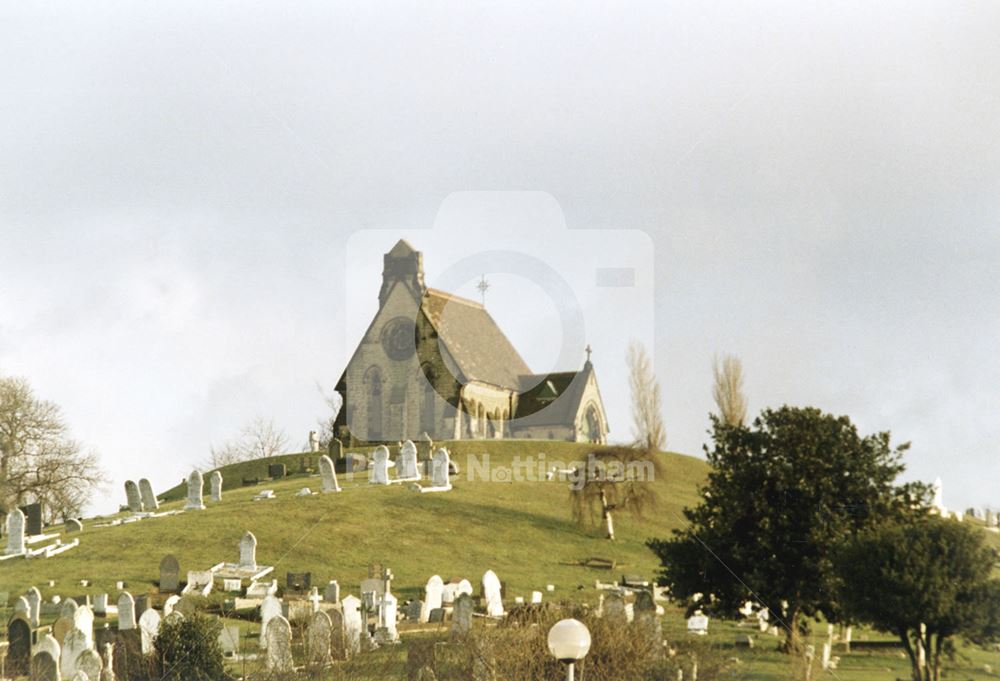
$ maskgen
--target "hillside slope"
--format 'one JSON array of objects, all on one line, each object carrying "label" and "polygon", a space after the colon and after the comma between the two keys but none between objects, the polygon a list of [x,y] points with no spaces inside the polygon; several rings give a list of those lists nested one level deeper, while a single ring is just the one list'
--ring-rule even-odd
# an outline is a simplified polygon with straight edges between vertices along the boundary
[{"label": "hillside slope", "polygon": [[[617,542],[604,540],[598,527],[579,527],[572,522],[567,484],[543,480],[511,481],[508,472],[515,457],[534,457],[534,472],[541,454],[546,456],[545,467],[583,457],[589,446],[545,441],[468,441],[446,443],[462,471],[453,478],[454,489],[449,493],[417,494],[401,486],[369,486],[366,473],[340,477],[343,493],[297,497],[293,494],[303,487],[320,490],[320,478],[296,473],[304,457],[315,463],[315,454],[280,456],[292,475],[284,480],[243,487],[242,478],[265,477],[268,460],[244,463],[222,469],[225,490],[222,503],[208,502],[208,477],[206,473],[206,509],[105,528],[94,527],[105,520],[87,520],[83,532],[63,539],[80,538],[81,546],[50,559],[12,560],[0,564],[0,590],[16,594],[35,584],[46,597],[52,593],[115,593],[115,581],[124,580],[132,593],[155,591],[159,560],[169,552],[177,556],[182,572],[205,569],[220,562],[236,562],[241,534],[250,529],[258,539],[257,562],[276,567],[274,575],[283,585],[286,572],[311,572],[314,586],[336,578],[345,594],[356,593],[371,561],[388,565],[396,576],[395,589],[403,598],[419,596],[429,576],[464,577],[477,584],[484,571],[492,568],[507,584],[511,597],[555,584],[557,598],[577,598],[579,585],[589,592],[597,578],[605,582],[627,572],[651,576],[657,561],[643,544],[650,537],[663,537],[684,523],[680,510],[697,500],[697,488],[709,470],[703,461],[678,454],[664,453],[663,474],[654,482],[661,504],[642,520],[623,515],[616,518]],[[610,558],[619,564],[613,572],[582,567],[578,562],[590,557]],[[177,487],[161,495],[164,510],[182,508],[184,489]],[[482,472],[487,455],[494,480],[468,479],[469,467]],[[275,489],[277,499],[252,502],[252,497],[263,488]],[[91,580],[91,587],[78,586],[81,579]]]}]

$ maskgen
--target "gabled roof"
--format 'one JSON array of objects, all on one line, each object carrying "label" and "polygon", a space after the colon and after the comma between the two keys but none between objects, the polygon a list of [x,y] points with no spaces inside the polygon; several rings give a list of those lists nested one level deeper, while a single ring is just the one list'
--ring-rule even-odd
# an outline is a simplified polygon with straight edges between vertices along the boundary
[{"label": "gabled roof", "polygon": [[516,391],[522,386],[521,377],[530,373],[528,366],[490,315],[480,303],[439,290],[428,288],[421,303],[422,311],[457,364],[466,381],[479,381]]},{"label": "gabled roof", "polygon": [[[580,372],[559,372],[547,374],[531,374],[522,376],[522,392],[514,416],[517,420],[516,426],[538,426],[561,425],[573,423],[580,408],[588,381],[593,373],[592,364],[588,361]],[[558,395],[553,399],[551,395],[553,388]]]}]

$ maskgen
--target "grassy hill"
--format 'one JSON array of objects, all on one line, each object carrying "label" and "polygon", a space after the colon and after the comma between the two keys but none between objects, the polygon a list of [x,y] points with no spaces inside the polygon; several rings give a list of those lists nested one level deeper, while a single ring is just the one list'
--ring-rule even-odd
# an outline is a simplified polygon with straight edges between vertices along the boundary
[{"label": "grassy hill", "polygon": [[[79,547],[49,559],[15,560],[0,564],[0,590],[17,595],[33,584],[45,595],[105,591],[115,593],[115,582],[123,579],[134,594],[155,590],[159,560],[169,552],[177,556],[182,571],[202,570],[223,561],[236,562],[240,535],[248,529],[258,537],[258,563],[275,566],[275,575],[283,585],[285,572],[311,572],[314,585],[337,579],[344,594],[356,593],[371,561],[389,566],[396,576],[395,589],[403,598],[420,595],[429,576],[464,577],[476,584],[487,569],[494,569],[514,597],[554,583],[557,598],[582,598],[581,586],[591,595],[595,578],[606,582],[626,572],[652,576],[657,561],[644,545],[646,538],[664,536],[682,524],[681,508],[696,501],[696,488],[708,471],[704,461],[667,452],[662,477],[654,483],[662,503],[644,519],[616,518],[617,542],[603,540],[599,528],[577,526],[572,522],[567,484],[553,481],[512,481],[503,473],[518,456],[521,461],[546,457],[545,467],[583,457],[588,446],[548,441],[447,442],[460,471],[449,493],[419,494],[400,486],[369,486],[366,473],[340,476],[341,493],[298,497],[293,495],[304,486],[319,490],[320,478],[297,473],[304,458],[315,467],[315,455],[298,454],[224,467],[224,498],[219,504],[206,501],[207,509],[106,528],[94,527],[107,519],[85,520]],[[285,462],[291,475],[284,480],[243,487],[243,478],[266,478],[268,463]],[[181,485],[161,494],[164,510],[182,508],[185,489]],[[620,566],[612,572],[582,567],[577,563],[591,556],[612,559]],[[487,455],[496,481],[466,478],[470,467],[481,469]],[[263,488],[275,489],[277,499],[252,502],[252,497]],[[91,587],[78,587],[80,579],[91,580]]]}]

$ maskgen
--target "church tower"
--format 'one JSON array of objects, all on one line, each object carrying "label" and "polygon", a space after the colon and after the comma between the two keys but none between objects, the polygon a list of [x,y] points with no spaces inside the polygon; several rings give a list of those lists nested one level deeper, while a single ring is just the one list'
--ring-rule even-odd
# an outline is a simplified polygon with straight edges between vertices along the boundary
[{"label": "church tower", "polygon": [[393,284],[399,282],[403,283],[413,294],[416,300],[421,301],[426,291],[423,268],[422,253],[414,249],[407,241],[400,239],[397,243],[383,258],[383,269],[382,284],[379,295],[379,307],[383,307]]}]

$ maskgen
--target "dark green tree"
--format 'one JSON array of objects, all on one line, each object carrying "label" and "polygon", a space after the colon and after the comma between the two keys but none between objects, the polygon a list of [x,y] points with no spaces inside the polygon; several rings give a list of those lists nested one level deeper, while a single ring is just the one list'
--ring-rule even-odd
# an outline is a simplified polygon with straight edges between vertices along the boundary
[{"label": "dark green tree", "polygon": [[[951,636],[962,635],[981,644],[996,639],[1000,629],[1000,581],[990,578],[994,560],[992,551],[986,546],[981,528],[932,516],[907,521],[883,523],[847,542],[837,554],[835,564],[839,576],[838,593],[845,612],[853,618],[899,637],[910,658],[914,681],[940,681],[941,654],[948,649]],[[926,652],[927,664],[922,666],[918,646]]]},{"label": "dark green tree", "polygon": [[160,678],[178,681],[223,681],[227,678],[224,672],[222,650],[218,640],[222,625],[218,618],[199,614],[195,614],[184,618],[167,618],[162,621],[154,643],[155,654],[161,671]]},{"label": "dark green tree", "polygon": [[660,584],[669,586],[675,598],[689,598],[697,593],[706,593],[708,606],[716,612],[733,613],[747,598],[758,601],[770,610],[771,620],[786,630],[785,648],[790,652],[799,649],[799,635],[806,618],[822,613],[835,620],[839,615],[833,593],[833,548],[881,518],[904,514],[915,504],[926,503],[926,486],[894,487],[895,478],[903,471],[902,453],[908,446],[891,447],[889,432],[860,436],[848,417],[827,415],[818,409],[787,407],[764,411],[751,425],[729,424],[712,415],[713,447],[704,449],[712,468],[699,505],[684,511],[690,524],[667,540],[651,540],[648,544],[661,560]]}]

